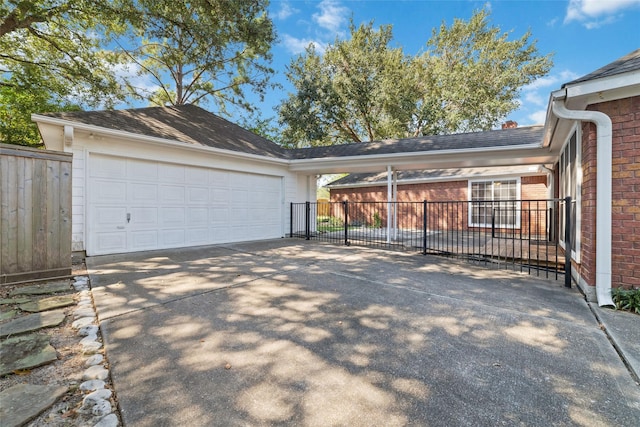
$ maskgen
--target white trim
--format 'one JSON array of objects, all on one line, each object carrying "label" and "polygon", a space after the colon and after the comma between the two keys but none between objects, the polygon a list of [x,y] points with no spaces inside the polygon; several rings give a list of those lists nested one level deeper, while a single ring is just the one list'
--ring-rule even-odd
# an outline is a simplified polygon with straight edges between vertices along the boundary
[{"label": "white trim", "polygon": [[[493,200],[493,183],[496,181],[516,181],[516,199],[512,201],[519,203],[516,207],[516,221],[514,225],[496,225],[497,228],[506,229],[519,229],[521,226],[521,209],[520,205],[521,195],[521,178],[519,177],[508,178],[502,177],[488,177],[485,179],[468,180],[467,185],[468,196],[467,198],[470,205],[468,211],[468,226],[476,228],[491,228],[492,224],[473,223],[472,218],[473,211],[472,188],[472,183],[484,183],[491,182],[492,188],[492,202]],[[508,202],[511,200],[500,200],[496,202]],[[478,202],[485,202],[484,201],[476,201]]]},{"label": "white trim", "polygon": [[[574,201],[576,204],[576,240],[572,246],[571,258],[577,263],[581,263],[581,228],[582,206],[582,183],[583,179],[582,172],[582,132],[580,122],[576,122],[573,127],[573,131],[568,135],[560,153],[562,154],[569,144],[574,132],[576,135],[576,196]],[[566,194],[562,194],[564,183],[562,180],[562,175],[560,169],[560,162],[561,156],[558,160],[559,170],[558,169],[559,184],[558,186],[560,199],[566,197]],[[565,250],[566,244],[563,233],[560,234],[559,239],[560,246]]]},{"label": "white trim", "polygon": [[[499,173],[493,172],[487,175],[475,174],[456,174],[452,175],[426,178],[400,179],[396,180],[398,185],[407,185],[424,184],[440,182],[449,182],[473,179],[481,180],[486,177],[490,179],[498,178],[519,178],[529,176],[541,176],[549,174],[538,164],[535,170],[510,171],[510,172]],[[379,187],[386,186],[386,183],[382,181],[374,182],[362,182],[347,184],[329,184],[323,187],[331,189]]]}]

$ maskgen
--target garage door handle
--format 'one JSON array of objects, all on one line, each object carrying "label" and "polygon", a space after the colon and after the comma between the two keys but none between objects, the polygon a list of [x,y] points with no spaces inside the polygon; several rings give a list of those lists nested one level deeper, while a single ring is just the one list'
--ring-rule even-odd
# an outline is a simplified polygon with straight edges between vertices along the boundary
[{"label": "garage door handle", "polygon": [[131,214],[129,213],[126,214],[127,223],[129,223],[131,219]]},{"label": "garage door handle", "polygon": [[123,226],[117,226],[117,229],[121,229],[121,230],[126,228]]}]

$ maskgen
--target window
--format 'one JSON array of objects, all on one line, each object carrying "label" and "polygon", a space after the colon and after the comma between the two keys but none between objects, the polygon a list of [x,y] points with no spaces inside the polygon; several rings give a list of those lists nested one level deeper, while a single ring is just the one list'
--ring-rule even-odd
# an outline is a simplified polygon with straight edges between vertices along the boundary
[{"label": "window", "polygon": [[498,228],[512,228],[520,226],[520,210],[518,201],[520,190],[520,183],[519,179],[511,179],[507,180],[500,180],[469,182],[469,191],[471,204],[469,211],[469,225],[476,227],[491,227],[493,223]]},{"label": "window", "polygon": [[[571,197],[572,202],[570,212],[570,232],[572,244],[572,255],[575,260],[578,261],[580,238],[578,231],[580,226],[581,208],[580,203],[581,181],[581,154],[578,130],[576,130],[569,139],[562,150],[558,166],[560,179],[559,189],[561,198]],[[565,209],[563,204],[561,204],[560,215],[560,238],[561,242],[565,247]]]}]

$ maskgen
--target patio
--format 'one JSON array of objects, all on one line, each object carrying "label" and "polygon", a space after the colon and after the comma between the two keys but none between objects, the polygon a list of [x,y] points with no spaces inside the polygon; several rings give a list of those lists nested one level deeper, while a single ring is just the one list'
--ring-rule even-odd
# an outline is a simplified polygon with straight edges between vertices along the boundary
[{"label": "patio", "polygon": [[490,270],[448,259],[358,247],[336,246],[293,239],[271,241],[87,258],[93,290],[115,390],[125,425],[147,426],[270,425],[418,425],[439,426],[462,425],[638,425],[640,421],[640,391],[578,291],[564,288],[562,283],[500,270]]}]

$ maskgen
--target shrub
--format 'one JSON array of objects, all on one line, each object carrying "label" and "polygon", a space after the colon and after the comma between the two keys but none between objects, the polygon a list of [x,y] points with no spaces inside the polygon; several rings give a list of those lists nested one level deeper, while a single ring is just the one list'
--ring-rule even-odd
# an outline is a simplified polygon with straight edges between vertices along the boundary
[{"label": "shrub", "polygon": [[618,310],[622,310],[629,311],[633,313],[640,314],[640,289],[631,289],[617,288],[612,290],[612,296]]}]

